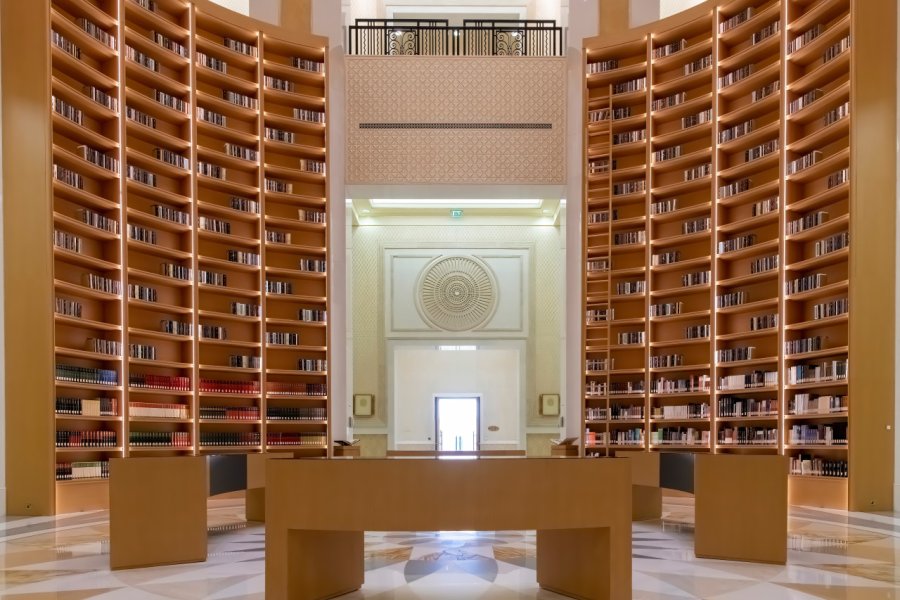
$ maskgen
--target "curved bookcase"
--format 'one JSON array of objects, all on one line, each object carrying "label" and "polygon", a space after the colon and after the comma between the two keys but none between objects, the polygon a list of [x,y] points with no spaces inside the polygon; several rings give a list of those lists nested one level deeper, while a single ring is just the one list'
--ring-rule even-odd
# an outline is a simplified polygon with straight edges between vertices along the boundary
[{"label": "curved bookcase", "polygon": [[883,52],[896,46],[895,14],[857,0],[734,0],[708,3],[616,38],[600,37],[585,40],[584,311],[584,450],[587,455],[607,455],[626,450],[785,454],[791,457],[791,502],[859,510],[889,510],[891,496],[893,388],[893,289],[879,284],[894,279],[894,163],[896,52]]},{"label": "curved bookcase", "polygon": [[[19,73],[4,78],[5,138],[8,200],[5,204],[7,257],[25,268],[7,272],[8,361],[7,391],[10,409],[8,446],[22,458],[9,472],[10,514],[48,514],[101,507],[107,503],[107,460],[112,457],[254,452],[288,448],[305,456],[329,456],[327,210],[326,39],[261,23],[202,0],[45,0],[4,5],[3,50],[35,47],[34,38],[48,37],[45,47],[14,62]],[[27,130],[28,144],[15,143]]]}]

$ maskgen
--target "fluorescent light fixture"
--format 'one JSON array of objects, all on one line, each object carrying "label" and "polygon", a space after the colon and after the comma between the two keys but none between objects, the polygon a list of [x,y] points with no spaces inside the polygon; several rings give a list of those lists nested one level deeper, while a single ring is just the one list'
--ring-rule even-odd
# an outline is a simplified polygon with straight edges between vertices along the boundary
[{"label": "fluorescent light fixture", "polygon": [[375,208],[433,208],[437,209],[466,207],[475,208],[540,208],[543,200],[537,199],[416,199],[370,199],[370,205]]},{"label": "fluorescent light fixture", "polygon": [[441,351],[472,351],[477,350],[477,345],[440,345],[436,348]]}]

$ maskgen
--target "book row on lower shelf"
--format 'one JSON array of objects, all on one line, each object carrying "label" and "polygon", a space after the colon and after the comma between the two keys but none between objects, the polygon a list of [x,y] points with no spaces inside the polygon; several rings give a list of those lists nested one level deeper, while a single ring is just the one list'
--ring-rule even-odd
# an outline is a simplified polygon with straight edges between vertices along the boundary
[{"label": "book row on lower shelf", "polygon": [[[847,428],[845,422],[827,425],[794,425],[788,432],[789,438],[788,443],[792,446],[800,446],[847,447]],[[752,426],[720,426],[717,431],[716,442],[718,446],[760,447],[777,448],[779,441],[778,429],[774,427]],[[664,427],[650,431],[650,445],[682,445],[710,447],[710,430],[693,427]],[[589,428],[585,430],[586,446],[628,444],[644,445],[644,430],[640,428],[605,431],[593,431]]]},{"label": "book row on lower shelf", "polygon": [[[120,415],[117,400],[110,398],[91,399],[69,398],[56,398],[56,415],[92,417],[115,417]],[[129,405],[129,414],[131,418],[149,418],[183,420],[190,419],[189,407],[184,404],[172,404],[131,401]],[[200,420],[251,421],[260,421],[260,408],[255,406],[224,407],[214,406],[200,406],[198,410]],[[266,416],[268,420],[279,421],[327,421],[327,410],[323,407],[267,407]]]},{"label": "book row on lower shelf", "polygon": [[[56,364],[56,380],[63,385],[67,382],[103,386],[118,386],[119,376],[116,370]],[[179,376],[144,374],[130,374],[129,385],[133,388],[166,391],[192,391],[191,377]],[[217,380],[201,379],[199,383],[200,393],[251,394],[256,395],[261,393],[260,381]],[[267,381],[266,393],[272,395],[324,396],[328,393],[326,384],[299,382],[287,382]],[[315,368],[297,369],[297,373],[321,373],[327,370],[327,361],[320,359],[299,359],[304,366]]]},{"label": "book row on lower shelf", "polygon": [[[118,432],[110,430],[94,430],[92,431],[56,431],[56,448],[96,450],[112,449],[120,452]],[[152,447],[171,447],[188,449],[192,447],[191,433],[184,431],[131,431],[127,434],[131,448]],[[199,436],[200,446],[227,446],[231,447],[250,446],[260,446],[262,434],[258,431],[225,432],[221,431],[200,431]],[[287,445],[320,446],[325,444],[326,434],[318,432],[269,432],[266,436],[268,445]]]},{"label": "book row on lower shelf", "polygon": [[[773,398],[760,399],[726,396],[718,399],[718,410],[716,414],[717,418],[777,418],[779,414],[778,401]],[[805,393],[797,393],[789,400],[787,414],[792,416],[842,415],[847,413],[847,395],[820,395]],[[707,420],[712,417],[709,404],[699,404],[691,403],[684,405],[653,406],[651,410],[651,418],[655,420],[686,420],[690,419]],[[629,419],[644,419],[644,409],[643,405],[631,406],[612,405],[608,407],[585,407],[585,420],[590,421]]]},{"label": "book row on lower shelf", "polygon": [[55,480],[60,481],[86,480],[95,479],[109,479],[109,461],[76,461],[78,462],[56,463],[56,473]]}]

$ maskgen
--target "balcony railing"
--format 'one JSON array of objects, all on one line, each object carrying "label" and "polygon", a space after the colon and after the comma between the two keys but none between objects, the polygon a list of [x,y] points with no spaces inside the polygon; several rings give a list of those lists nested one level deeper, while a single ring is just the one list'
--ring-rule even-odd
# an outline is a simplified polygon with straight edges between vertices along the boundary
[{"label": "balcony railing", "polygon": [[564,56],[564,31],[552,20],[512,21],[502,20],[464,20],[462,26],[450,26],[447,20],[357,19],[355,24],[348,28],[349,37],[347,47],[350,55],[387,56],[397,55],[458,56]]}]

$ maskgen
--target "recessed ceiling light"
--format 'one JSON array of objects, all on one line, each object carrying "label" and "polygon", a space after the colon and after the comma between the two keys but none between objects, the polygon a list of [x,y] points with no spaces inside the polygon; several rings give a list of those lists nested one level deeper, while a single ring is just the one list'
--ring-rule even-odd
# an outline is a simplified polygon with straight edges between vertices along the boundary
[{"label": "recessed ceiling light", "polygon": [[369,204],[375,208],[416,208],[421,209],[436,208],[457,208],[461,207],[480,208],[540,208],[543,201],[539,199],[370,199]]},{"label": "recessed ceiling light", "polygon": [[552,210],[548,209],[543,209],[543,214],[552,214]]},{"label": "recessed ceiling light", "polygon": [[368,209],[362,209],[360,212],[363,214],[369,214],[370,212],[370,210]]}]

